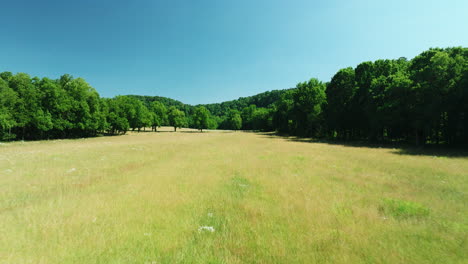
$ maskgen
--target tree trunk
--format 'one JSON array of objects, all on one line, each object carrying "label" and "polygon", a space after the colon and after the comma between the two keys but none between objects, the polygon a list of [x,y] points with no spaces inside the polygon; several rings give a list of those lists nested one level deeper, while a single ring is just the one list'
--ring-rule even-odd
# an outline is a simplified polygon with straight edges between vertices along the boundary
[{"label": "tree trunk", "polygon": [[415,133],[415,142],[418,147],[420,144],[419,132],[416,128]]},{"label": "tree trunk", "polygon": [[426,142],[425,136],[424,135],[424,131],[421,129],[416,129],[416,144],[417,146],[421,146],[425,144]]}]

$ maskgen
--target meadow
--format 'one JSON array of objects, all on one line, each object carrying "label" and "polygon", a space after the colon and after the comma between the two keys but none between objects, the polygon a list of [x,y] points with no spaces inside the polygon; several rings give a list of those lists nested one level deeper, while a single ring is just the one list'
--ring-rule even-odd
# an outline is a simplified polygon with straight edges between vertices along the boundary
[{"label": "meadow", "polygon": [[351,146],[297,141],[291,138],[248,132],[218,131],[199,132],[187,129],[173,133],[171,128],[163,128],[161,132],[130,133],[126,135],[82,139],[0,143],[0,263],[142,263],[146,264],[165,263],[468,263],[468,156],[415,155],[401,149]]}]

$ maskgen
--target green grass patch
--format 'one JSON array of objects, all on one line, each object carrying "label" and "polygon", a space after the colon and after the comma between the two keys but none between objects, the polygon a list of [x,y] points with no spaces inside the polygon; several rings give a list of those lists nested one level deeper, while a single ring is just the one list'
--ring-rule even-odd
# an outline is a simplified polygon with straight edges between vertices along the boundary
[{"label": "green grass patch", "polygon": [[420,204],[415,202],[399,200],[395,199],[384,199],[379,209],[381,213],[387,216],[391,216],[398,219],[419,218],[424,218],[430,215],[430,209]]}]

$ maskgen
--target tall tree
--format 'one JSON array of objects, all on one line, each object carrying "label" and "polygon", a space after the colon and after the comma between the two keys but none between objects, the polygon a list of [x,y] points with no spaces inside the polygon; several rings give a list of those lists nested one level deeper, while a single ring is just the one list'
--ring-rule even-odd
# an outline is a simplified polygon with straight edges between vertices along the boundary
[{"label": "tall tree", "polygon": [[416,132],[416,140],[417,144],[424,144],[428,139],[439,144],[440,138],[445,136],[442,128],[446,125],[448,109],[447,100],[451,90],[453,90],[457,83],[457,78],[461,76],[461,69],[453,58],[451,58],[447,52],[441,49],[431,49],[413,58],[411,65],[411,78],[415,84],[415,88],[416,96],[418,100],[416,108],[416,119],[414,125]]},{"label": "tall tree", "polygon": [[370,112],[368,108],[370,100],[370,90],[373,78],[374,78],[374,66],[373,62],[368,61],[359,64],[355,69],[355,74],[356,90],[354,95],[350,104],[351,108],[352,123],[354,124],[354,138],[366,138],[369,134],[369,116]]},{"label": "tall tree", "polygon": [[203,129],[207,129],[209,126],[210,113],[209,112],[204,106],[199,106],[195,108],[193,116],[195,127],[201,131],[202,133]]},{"label": "tall tree", "polygon": [[288,92],[284,93],[280,98],[274,105],[273,122],[273,126],[278,132],[283,133],[292,133],[293,129],[292,111],[294,104],[293,98],[294,90],[288,90]]},{"label": "tall tree", "polygon": [[0,140],[8,140],[13,139],[17,136],[11,132],[12,128],[16,126],[15,113],[15,106],[18,99],[18,95],[12,89],[8,87],[8,83],[0,77],[0,136]]},{"label": "tall tree", "polygon": [[131,108],[127,101],[127,97],[123,96],[118,96],[112,99],[106,99],[107,104],[109,113],[107,117],[107,121],[110,127],[110,131],[112,134],[117,133],[122,133],[124,134],[130,129],[129,118],[134,115],[132,106]]},{"label": "tall tree", "polygon": [[261,107],[262,108],[257,108],[253,113],[251,119],[252,125],[252,129],[256,130],[267,131],[272,130],[272,112],[270,109]]},{"label": "tall tree", "polygon": [[307,82],[299,83],[293,95],[294,104],[293,109],[294,133],[303,136],[310,136],[319,135],[321,128],[321,117],[323,107],[326,102],[326,95],[325,93],[326,85],[314,78]]},{"label": "tall tree", "polygon": [[157,127],[159,127],[166,123],[167,117],[167,109],[164,105],[164,104],[158,101],[153,101],[150,105],[150,110],[154,115],[152,116],[152,120],[151,124],[154,131],[157,131]]},{"label": "tall tree", "polygon": [[242,123],[242,127],[244,130],[248,130],[253,129],[253,117],[254,113],[257,109],[256,105],[252,104],[247,107],[245,107],[242,109],[241,116],[243,122]]},{"label": "tall tree", "polygon": [[227,125],[229,129],[236,130],[237,130],[241,129],[242,125],[242,119],[239,111],[237,110],[232,109],[230,110],[229,111],[226,120]]},{"label": "tall tree", "polygon": [[168,113],[168,117],[170,125],[174,127],[174,131],[178,130],[177,129],[177,128],[181,128],[186,125],[186,117],[184,112],[180,110],[173,106],[172,105],[169,109]]},{"label": "tall tree", "polygon": [[350,138],[352,134],[353,122],[352,124],[351,105],[351,101],[356,91],[355,76],[354,68],[349,67],[338,71],[332,78],[331,82],[327,85],[326,94],[327,99],[326,116],[327,124],[332,136],[336,135],[340,138]]}]

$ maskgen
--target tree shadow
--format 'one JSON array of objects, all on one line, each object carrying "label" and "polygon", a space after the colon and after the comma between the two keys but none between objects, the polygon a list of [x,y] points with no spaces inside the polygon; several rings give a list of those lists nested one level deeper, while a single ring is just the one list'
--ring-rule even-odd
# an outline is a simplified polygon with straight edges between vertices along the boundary
[{"label": "tree shadow", "polygon": [[113,137],[127,135],[123,133],[102,133],[96,136],[93,137]]},{"label": "tree shadow", "polygon": [[419,155],[439,157],[463,158],[468,158],[468,151],[458,146],[452,146],[454,147],[448,146],[432,145],[428,145],[420,148],[411,147],[405,148],[401,148],[395,151],[394,154],[405,155]]},{"label": "tree shadow", "polygon": [[314,143],[318,143],[348,147],[382,148],[391,149],[393,154],[404,155],[417,155],[426,156],[449,157],[453,158],[468,157],[468,148],[461,146],[451,146],[430,144],[420,147],[415,146],[405,142],[376,142],[354,141],[333,140],[327,139],[322,139],[306,138],[275,133],[273,132],[261,132],[260,135],[271,138],[272,137],[281,138],[291,142]]},{"label": "tree shadow", "polygon": [[132,131],[134,130],[130,130],[127,132],[138,133],[147,133],[158,132],[160,131],[156,131],[146,130],[147,131],[143,130],[138,131],[136,130]]},{"label": "tree shadow", "polygon": [[137,133],[135,134],[142,133],[166,133],[175,132],[172,130],[165,130],[159,131],[161,130],[154,131],[148,130],[144,131],[144,130],[139,131],[135,130],[135,131],[130,130],[126,132]]},{"label": "tree shadow", "polygon": [[183,131],[177,131],[177,133],[194,133],[198,134],[205,133],[210,133],[214,132],[219,133],[233,133],[242,132],[244,131],[239,131],[225,130],[221,130],[205,129],[202,131],[197,130]]}]

